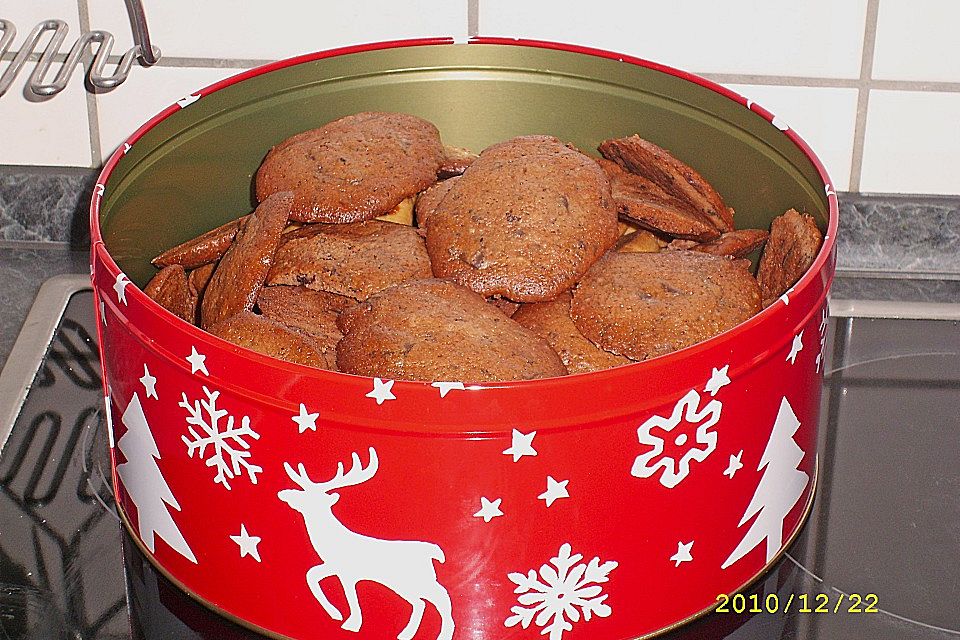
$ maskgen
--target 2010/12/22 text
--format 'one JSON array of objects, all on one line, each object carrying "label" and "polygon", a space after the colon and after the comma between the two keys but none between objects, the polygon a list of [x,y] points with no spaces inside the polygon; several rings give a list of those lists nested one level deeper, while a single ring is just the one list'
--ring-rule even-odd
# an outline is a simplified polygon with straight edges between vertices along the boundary
[{"label": "2010/12/22 text", "polygon": [[847,594],[839,593],[833,596],[826,594],[791,594],[784,600],[778,594],[773,593],[765,596],[758,594],[736,594],[732,596],[721,594],[717,596],[718,607],[714,610],[718,613],[788,613],[792,611],[799,613],[878,613],[878,596],[872,593],[864,594],[851,593]]}]

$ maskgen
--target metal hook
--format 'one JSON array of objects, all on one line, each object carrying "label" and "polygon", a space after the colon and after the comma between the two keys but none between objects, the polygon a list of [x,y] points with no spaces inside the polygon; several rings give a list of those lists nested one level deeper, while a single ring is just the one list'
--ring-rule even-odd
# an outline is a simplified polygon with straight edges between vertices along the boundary
[{"label": "metal hook", "polygon": [[[89,44],[98,43],[88,74],[89,81],[95,88],[112,89],[127,79],[135,57],[139,57],[144,65],[151,66],[159,60],[161,53],[157,47],[152,47],[141,0],[124,0],[131,15],[135,45],[122,56],[115,71],[110,75],[104,75],[104,70],[113,49],[114,37],[109,32],[97,30],[82,33],[70,49],[58,73],[51,82],[45,84],[44,79],[48,73],[66,38],[69,27],[63,20],[45,20],[34,27],[5,71],[0,77],[0,96],[6,93],[29,58],[37,49],[42,36],[50,30],[53,34],[28,81],[28,87],[37,96],[51,96],[63,91]],[[17,33],[15,25],[7,20],[0,19],[0,57],[8,51]]]}]

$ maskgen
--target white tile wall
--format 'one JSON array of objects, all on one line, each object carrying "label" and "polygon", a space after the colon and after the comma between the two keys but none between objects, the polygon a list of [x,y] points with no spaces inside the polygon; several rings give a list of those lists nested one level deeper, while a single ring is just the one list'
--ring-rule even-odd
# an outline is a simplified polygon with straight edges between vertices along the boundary
[{"label": "white tile wall", "polygon": [[945,194],[960,194],[960,93],[888,91],[872,91],[866,127],[861,188],[864,191]]},{"label": "white tile wall", "polygon": [[111,92],[97,96],[97,106],[101,149],[103,157],[107,158],[126,138],[154,115],[181,98],[221,79],[240,72],[236,69],[155,67],[149,68],[134,67],[126,81]]},{"label": "white tile wall", "polygon": [[[467,0],[416,0],[403,2],[382,0],[321,1],[313,0],[275,0],[268,2],[237,2],[233,0],[144,0],[143,4],[153,42],[168,56],[252,59],[276,59],[350,44],[420,37],[451,36],[465,40],[467,23]],[[87,0],[90,8],[91,25],[114,31],[118,43],[128,48],[131,44],[131,31],[122,0]]]},{"label": "white tile wall", "polygon": [[849,186],[856,118],[858,91],[851,88],[800,87],[788,86],[727,84],[729,88],[753,100],[782,119],[808,143],[824,164],[838,190],[846,190]]},{"label": "white tile wall", "polygon": [[780,0],[677,0],[665,2],[593,0],[480,0],[479,28],[481,35],[534,38],[588,45],[638,56],[696,72],[856,78],[860,72],[866,0],[807,0],[803,2]]},{"label": "white tile wall", "polygon": [[[382,40],[435,36],[467,37],[469,7],[476,8],[479,34],[563,41],[628,53],[699,73],[711,74],[778,114],[808,141],[827,167],[838,187],[883,192],[960,194],[960,82],[960,0],[877,0],[876,25],[866,0],[676,0],[669,2],[610,0],[281,0],[241,3],[231,0],[143,0],[154,40],[167,57],[157,68],[134,67],[129,80],[114,91],[96,96],[98,142],[104,157],[145,120],[183,95],[240,70],[252,60],[275,59],[338,46]],[[89,117],[79,75],[75,75],[67,92],[43,103],[30,103],[22,95],[24,83],[33,67],[29,65],[13,89],[0,99],[0,164],[96,166],[102,159],[91,157]],[[86,7],[91,27],[114,32],[118,53],[133,44],[124,0],[0,0],[0,16],[16,20],[19,41],[42,18],[62,18],[70,23],[69,46],[79,31],[80,6]],[[872,78],[860,78],[865,35],[873,41]],[[868,109],[858,113],[858,98]],[[8,62],[0,60],[0,75]]]},{"label": "white tile wall", "polygon": [[940,0],[882,0],[879,5],[876,47],[873,72],[875,78],[895,80],[920,80],[960,82],[960,2]]},{"label": "white tile wall", "polygon": [[72,82],[64,92],[40,102],[32,102],[24,97],[25,78],[17,82],[0,100],[0,164],[91,166],[90,138],[85,92],[81,83]]},{"label": "white tile wall", "polygon": [[[77,0],[5,0],[0,6],[0,17],[12,21],[17,29],[16,39],[12,45],[11,51],[18,51],[33,27],[43,20],[58,19],[66,22],[69,28],[65,43],[61,50],[68,49],[80,32],[79,23],[79,13]],[[45,36],[43,40],[44,44],[49,41],[49,36]]]}]

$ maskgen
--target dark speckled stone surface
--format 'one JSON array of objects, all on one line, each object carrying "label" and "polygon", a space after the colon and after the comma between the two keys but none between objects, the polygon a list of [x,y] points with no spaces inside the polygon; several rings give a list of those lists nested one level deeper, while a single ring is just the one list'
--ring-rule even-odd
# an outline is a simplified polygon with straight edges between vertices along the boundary
[{"label": "dark speckled stone surface", "polygon": [[903,278],[853,272],[840,272],[835,279],[831,291],[831,297],[838,299],[892,301],[954,303],[960,303],[960,277],[928,278]]},{"label": "dark speckled stone surface", "polygon": [[[840,193],[841,213],[838,241],[838,274],[831,294],[836,298],[960,303],[960,197],[878,196]],[[91,170],[64,168],[0,167],[0,362],[2,366],[41,283],[60,273],[88,273],[87,205],[97,172]]]},{"label": "dark speckled stone surface", "polygon": [[88,244],[87,208],[97,173],[93,170],[64,168],[0,167],[0,239],[18,241],[67,242],[79,248]]},{"label": "dark speckled stone surface", "polygon": [[[842,269],[924,273],[960,273],[960,195],[936,197],[880,195],[876,196],[842,193],[840,225],[838,237],[838,267]],[[92,170],[68,168],[0,167],[0,240],[14,240],[66,242],[77,249],[88,246],[87,205],[97,173]]]},{"label": "dark speckled stone surface", "polygon": [[838,237],[838,267],[843,269],[874,270],[920,273],[960,273],[960,196],[937,198],[886,196],[859,196],[855,194],[841,194],[840,227]]},{"label": "dark speckled stone surface", "polygon": [[67,245],[47,243],[18,243],[0,242],[0,369],[4,364],[37,293],[44,281],[56,275],[67,273],[89,273],[89,251],[70,250]]}]

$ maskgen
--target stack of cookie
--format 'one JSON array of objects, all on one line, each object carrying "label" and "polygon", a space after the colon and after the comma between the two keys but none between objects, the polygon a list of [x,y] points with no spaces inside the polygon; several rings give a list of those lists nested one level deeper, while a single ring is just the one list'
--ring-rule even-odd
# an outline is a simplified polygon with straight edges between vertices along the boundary
[{"label": "stack of cookie", "polygon": [[[254,179],[259,205],[254,212],[162,253],[152,262],[161,269],[144,291],[169,311],[223,339],[273,357],[320,368],[383,378],[416,380],[509,381],[585,373],[655,357],[707,339],[749,318],[795,283],[812,262],[823,240],[812,218],[792,210],[775,220],[770,231],[734,228],[734,213],[700,174],[659,147],[636,136],[602,142],[598,160],[551,136],[522,136],[490,146],[479,155],[444,145],[432,123],[407,114],[364,112],[288,138],[270,150]],[[755,278],[745,256],[767,243]]]}]

